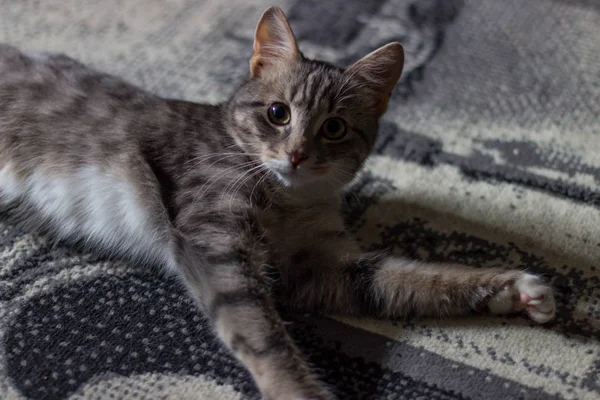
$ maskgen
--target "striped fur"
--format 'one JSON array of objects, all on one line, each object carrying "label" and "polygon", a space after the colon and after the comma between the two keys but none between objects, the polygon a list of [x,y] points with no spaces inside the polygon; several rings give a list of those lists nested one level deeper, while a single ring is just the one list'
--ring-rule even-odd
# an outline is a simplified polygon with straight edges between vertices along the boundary
[{"label": "striped fur", "polygon": [[[21,53],[11,46],[0,46],[0,199],[26,227],[43,228],[58,239],[77,241],[93,249],[140,262],[155,264],[178,276],[212,323],[217,334],[252,374],[264,397],[276,399],[326,399],[334,397],[315,377],[287,333],[274,307],[275,293],[293,307],[339,313],[393,317],[412,315],[454,315],[487,308],[499,314],[524,309],[538,322],[548,321],[554,314],[553,291],[538,278],[519,271],[431,265],[390,257],[382,253],[363,254],[345,231],[339,212],[340,192],[362,166],[376,140],[379,119],[402,70],[403,54],[400,44],[388,44],[344,70],[322,62],[306,59],[299,51],[289,25],[280,9],[267,9],[258,26],[250,76],[227,103],[211,106],[158,98],[116,78],[92,70],[63,55]],[[345,120],[347,135],[337,141],[326,140],[322,134],[324,121],[333,117]],[[274,102],[288,105],[292,121],[285,126],[271,123],[266,112]],[[300,151],[306,158],[293,169],[289,157]],[[272,270],[276,270],[279,291],[274,292]]]}]

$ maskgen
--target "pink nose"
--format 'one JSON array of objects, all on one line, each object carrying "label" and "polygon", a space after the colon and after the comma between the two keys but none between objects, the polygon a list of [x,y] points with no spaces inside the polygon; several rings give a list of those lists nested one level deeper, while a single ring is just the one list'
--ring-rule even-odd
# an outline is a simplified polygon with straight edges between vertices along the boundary
[{"label": "pink nose", "polygon": [[295,151],[290,154],[290,160],[294,168],[296,168],[300,163],[308,158],[308,155],[305,154],[298,151]]}]

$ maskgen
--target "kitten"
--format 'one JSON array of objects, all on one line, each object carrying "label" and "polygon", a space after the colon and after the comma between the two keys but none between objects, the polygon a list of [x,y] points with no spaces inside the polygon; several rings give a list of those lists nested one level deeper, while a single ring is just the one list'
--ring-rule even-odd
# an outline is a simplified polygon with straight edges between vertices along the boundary
[{"label": "kitten", "polygon": [[339,211],[341,189],[351,181],[371,151],[377,135],[378,124],[403,68],[403,48],[396,42],[380,47],[345,70],[303,57],[284,14],[279,8],[268,8],[257,25],[249,78],[224,105],[204,105],[160,98],[113,77],[92,70],[63,55],[22,53],[7,45],[0,46],[0,202],[15,209],[25,226],[44,226],[58,239],[81,241],[96,249],[138,262],[157,264],[179,277],[208,318],[219,338],[249,370],[263,396],[274,399],[331,399],[335,396],[315,377],[287,333],[274,307],[274,295],[267,276],[276,267],[280,299],[292,307],[335,313],[392,318],[409,315],[449,316],[485,309],[497,314],[525,310],[534,321],[544,323],[555,315],[553,292],[539,277],[515,270],[473,268],[460,265],[437,265],[391,257],[382,253],[363,254],[345,231]]}]

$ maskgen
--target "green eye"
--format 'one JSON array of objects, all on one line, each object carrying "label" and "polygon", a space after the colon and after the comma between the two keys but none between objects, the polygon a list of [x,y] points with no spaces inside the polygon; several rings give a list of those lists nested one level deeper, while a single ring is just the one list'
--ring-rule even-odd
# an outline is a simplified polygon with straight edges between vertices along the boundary
[{"label": "green eye", "polygon": [[333,141],[339,140],[343,138],[346,134],[346,124],[342,119],[338,118],[331,118],[326,120],[323,125],[321,130],[323,138]]},{"label": "green eye", "polygon": [[269,107],[268,112],[268,117],[270,121],[274,124],[279,125],[286,125],[290,122],[291,118],[291,114],[289,108],[285,105],[281,103],[274,103]]}]

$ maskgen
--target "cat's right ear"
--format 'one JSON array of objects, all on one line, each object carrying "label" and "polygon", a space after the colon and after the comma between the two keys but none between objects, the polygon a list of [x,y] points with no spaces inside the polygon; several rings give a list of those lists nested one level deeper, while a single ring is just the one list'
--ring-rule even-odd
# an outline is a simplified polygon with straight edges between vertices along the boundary
[{"label": "cat's right ear", "polygon": [[258,77],[263,73],[271,68],[275,68],[282,63],[292,63],[301,59],[301,55],[291,28],[283,11],[278,7],[273,6],[267,9],[263,14],[256,28],[253,53],[250,63],[250,68],[251,76]]}]

